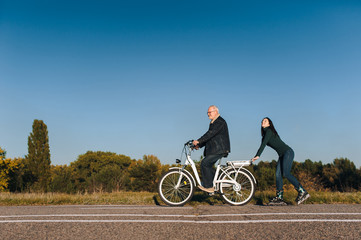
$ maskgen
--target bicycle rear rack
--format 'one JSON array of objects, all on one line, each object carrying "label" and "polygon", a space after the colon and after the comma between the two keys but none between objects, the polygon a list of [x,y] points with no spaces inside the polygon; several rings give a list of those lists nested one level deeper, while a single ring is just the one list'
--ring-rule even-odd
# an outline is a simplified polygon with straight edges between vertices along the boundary
[{"label": "bicycle rear rack", "polygon": [[237,168],[246,166],[250,166],[252,164],[251,160],[241,160],[237,161],[227,161],[227,166],[230,166],[234,168]]}]

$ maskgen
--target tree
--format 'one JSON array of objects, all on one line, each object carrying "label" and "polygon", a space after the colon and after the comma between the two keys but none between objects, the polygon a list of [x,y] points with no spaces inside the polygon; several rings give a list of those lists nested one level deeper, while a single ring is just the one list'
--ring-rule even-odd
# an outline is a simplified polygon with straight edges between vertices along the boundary
[{"label": "tree", "polygon": [[323,171],[324,180],[326,185],[334,190],[337,190],[343,192],[348,191],[357,190],[359,186],[359,178],[356,167],[353,162],[346,158],[335,158],[332,164],[327,164]]},{"label": "tree", "polygon": [[25,157],[28,162],[30,171],[34,177],[35,181],[33,184],[33,190],[38,191],[46,192],[48,188],[48,185],[50,181],[50,163],[51,165],[50,157],[50,153],[48,133],[47,127],[45,123],[41,120],[35,119],[32,126],[33,130],[28,139],[28,155]]},{"label": "tree", "polygon": [[35,182],[35,179],[33,175],[30,171],[29,169],[29,165],[27,160],[23,158],[15,158],[11,161],[13,161],[17,164],[17,168],[10,172],[10,178],[9,185],[8,187],[10,192],[16,192],[29,191],[31,187],[31,184]]},{"label": "tree", "polygon": [[270,187],[274,188],[275,184],[275,171],[277,163],[274,159],[272,162],[265,162],[261,161],[256,165],[253,166],[253,170],[258,183],[257,185],[258,189],[262,190],[266,190],[272,188]]},{"label": "tree", "polygon": [[4,160],[6,157],[6,151],[4,150],[0,147],[0,160]]},{"label": "tree", "polygon": [[72,182],[72,168],[66,165],[58,165],[56,166],[51,166],[51,181],[49,185],[49,191],[54,192],[75,193],[76,191]]},{"label": "tree", "polygon": [[11,176],[13,173],[18,167],[18,162],[10,159],[6,159],[6,151],[1,148],[0,149],[0,191],[8,190],[8,187],[11,180]]},{"label": "tree", "polygon": [[322,178],[323,166],[321,161],[317,162],[313,162],[312,160],[308,159],[307,159],[302,163],[300,163],[295,161],[293,162],[292,171],[295,177],[299,180],[303,187],[307,189],[308,191],[311,190],[319,191],[324,189],[324,187],[322,183]]},{"label": "tree", "polygon": [[106,191],[110,192],[114,190],[119,190],[124,189],[127,182],[128,175],[127,174],[127,169],[131,162],[130,157],[123,155],[119,155],[115,153],[98,151],[97,152],[89,151],[87,153],[80,155],[76,161],[70,164],[73,172],[72,180],[74,183],[74,187],[79,191],[88,191],[93,192]]},{"label": "tree", "polygon": [[152,155],[144,155],[142,160],[134,161],[129,168],[129,172],[131,181],[130,189],[134,191],[147,191],[152,192],[156,191],[157,183],[161,175],[162,171],[160,160],[156,156]]}]

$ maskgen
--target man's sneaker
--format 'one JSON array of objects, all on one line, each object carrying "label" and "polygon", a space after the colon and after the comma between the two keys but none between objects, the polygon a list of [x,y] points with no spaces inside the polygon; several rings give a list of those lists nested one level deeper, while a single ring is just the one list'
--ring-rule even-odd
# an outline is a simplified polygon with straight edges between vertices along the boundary
[{"label": "man's sneaker", "polygon": [[288,204],[283,200],[284,199],[278,197],[277,195],[275,198],[274,196],[273,200],[272,198],[268,204],[268,206],[284,206]]},{"label": "man's sneaker", "polygon": [[303,189],[303,191],[298,191],[298,195],[295,201],[296,201],[298,205],[300,204],[310,197],[310,195],[307,191]]},{"label": "man's sneaker", "polygon": [[209,188],[204,188],[203,186],[199,185],[199,187],[198,185],[199,189],[208,193],[214,193],[214,188],[213,187]]}]

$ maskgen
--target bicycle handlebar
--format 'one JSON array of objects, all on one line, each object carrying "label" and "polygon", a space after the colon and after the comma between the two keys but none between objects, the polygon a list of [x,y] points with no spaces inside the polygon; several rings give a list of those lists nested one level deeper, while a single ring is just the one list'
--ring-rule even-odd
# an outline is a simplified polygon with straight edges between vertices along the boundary
[{"label": "bicycle handlebar", "polygon": [[183,145],[188,146],[191,148],[194,148],[196,146],[193,144],[193,140],[190,140],[188,141]]}]

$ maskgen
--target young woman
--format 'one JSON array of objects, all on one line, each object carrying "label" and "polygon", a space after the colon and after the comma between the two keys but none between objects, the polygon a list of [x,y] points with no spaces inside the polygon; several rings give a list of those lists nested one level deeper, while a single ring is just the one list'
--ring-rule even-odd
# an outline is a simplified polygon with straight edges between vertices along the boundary
[{"label": "young woman", "polygon": [[279,157],[277,164],[276,173],[276,196],[270,201],[269,205],[286,205],[283,199],[283,177],[286,177],[294,186],[298,193],[296,200],[297,204],[300,204],[311,196],[308,193],[302,186],[299,182],[291,173],[291,169],[294,158],[294,153],[292,149],[281,140],[271,120],[267,117],[262,120],[261,134],[262,136],[262,142],[254,158],[252,158],[252,162],[258,159],[262,153],[266,145],[271,147],[278,153]]}]

